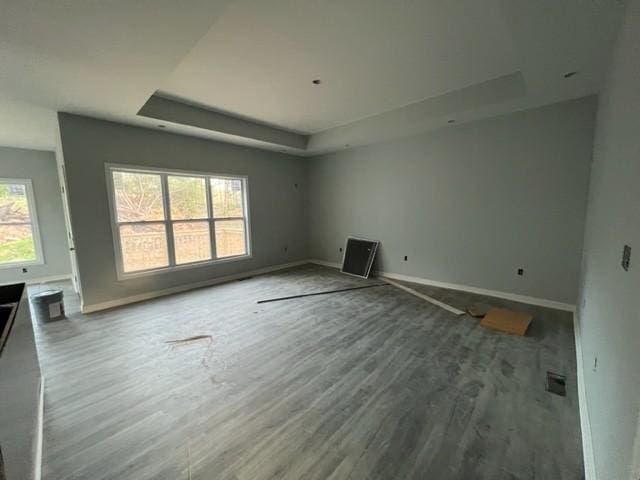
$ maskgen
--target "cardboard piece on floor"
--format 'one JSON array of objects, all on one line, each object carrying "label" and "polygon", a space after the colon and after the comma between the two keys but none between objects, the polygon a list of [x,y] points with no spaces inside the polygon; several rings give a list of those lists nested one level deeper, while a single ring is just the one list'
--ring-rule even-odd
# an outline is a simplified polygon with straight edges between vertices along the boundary
[{"label": "cardboard piece on floor", "polygon": [[498,308],[492,308],[486,315],[481,322],[480,325],[486,328],[497,330],[521,336],[524,336],[532,320],[532,315],[525,312],[518,312],[510,310]]},{"label": "cardboard piece on floor", "polygon": [[484,303],[475,303],[467,308],[467,312],[473,317],[477,318],[481,318],[485,317],[488,312],[494,307],[492,305]]}]

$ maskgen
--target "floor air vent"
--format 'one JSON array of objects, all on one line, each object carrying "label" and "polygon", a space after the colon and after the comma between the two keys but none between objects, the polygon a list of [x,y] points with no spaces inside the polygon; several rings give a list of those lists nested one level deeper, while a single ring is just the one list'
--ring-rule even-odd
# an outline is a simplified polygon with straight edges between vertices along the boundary
[{"label": "floor air vent", "polygon": [[552,372],[547,372],[547,391],[554,394],[561,396],[566,396],[566,377]]}]

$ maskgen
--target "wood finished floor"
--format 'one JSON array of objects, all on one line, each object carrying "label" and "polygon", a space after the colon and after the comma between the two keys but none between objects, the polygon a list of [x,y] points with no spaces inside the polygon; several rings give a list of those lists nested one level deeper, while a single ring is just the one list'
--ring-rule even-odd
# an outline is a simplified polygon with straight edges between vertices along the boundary
[{"label": "wood finished floor", "polygon": [[[194,479],[438,479],[583,479],[575,372],[575,354],[571,317],[568,313],[496,300],[496,304],[526,309],[535,315],[528,337],[516,337],[483,329],[474,318],[455,316],[391,286],[257,305],[258,299],[367,283],[323,267],[303,267],[83,316],[67,283],[66,303],[69,319],[40,326],[36,333],[42,368],[46,377],[43,479],[76,479]],[[546,370],[568,375],[568,394],[564,399],[544,391]],[[464,308],[478,296],[419,286],[421,290]],[[212,339],[175,346],[164,342],[195,335],[212,335]]]}]

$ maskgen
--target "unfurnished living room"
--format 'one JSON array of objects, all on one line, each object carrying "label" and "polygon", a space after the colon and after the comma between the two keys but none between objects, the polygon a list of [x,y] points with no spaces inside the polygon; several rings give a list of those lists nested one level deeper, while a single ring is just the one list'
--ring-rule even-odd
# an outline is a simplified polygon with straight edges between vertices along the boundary
[{"label": "unfurnished living room", "polygon": [[640,0],[0,0],[0,480],[535,480],[640,480]]}]

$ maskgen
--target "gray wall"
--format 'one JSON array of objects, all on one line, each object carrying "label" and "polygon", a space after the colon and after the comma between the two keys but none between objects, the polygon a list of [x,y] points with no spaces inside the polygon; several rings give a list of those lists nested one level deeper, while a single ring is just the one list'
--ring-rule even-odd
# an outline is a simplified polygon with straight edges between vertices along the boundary
[{"label": "gray wall", "polygon": [[[349,234],[382,240],[379,270],[570,303],[576,302],[590,161],[592,154],[595,97],[582,99],[456,126],[408,138],[347,150],[313,159],[309,164],[310,246],[312,258],[340,262],[339,248]],[[526,269],[523,278],[515,274],[518,267]]]},{"label": "gray wall", "polygon": [[70,275],[70,264],[60,188],[55,157],[53,152],[0,147],[0,177],[9,178],[28,178],[32,180],[44,256],[45,264],[28,266],[27,273],[23,273],[21,268],[0,269],[0,283],[12,283],[53,276]]},{"label": "gray wall", "polygon": [[[205,281],[218,277],[304,259],[307,255],[305,212],[305,160],[298,157],[216,142],[61,113],[59,119],[62,146],[67,178],[70,210],[83,297],[84,307],[118,299]],[[214,173],[248,175],[250,219],[253,257],[249,259],[170,272],[121,281],[117,280],[105,174],[105,163],[113,163],[198,171]]]},{"label": "gray wall", "polygon": [[[626,22],[621,31],[607,82],[599,104],[584,250],[581,300],[579,312],[586,392],[598,480],[625,480],[638,478],[639,471],[632,478],[629,471],[632,459],[632,450],[640,406],[640,91],[640,1],[635,0],[627,6]],[[631,269],[626,273],[620,265],[622,249],[625,244],[632,246]]]}]

